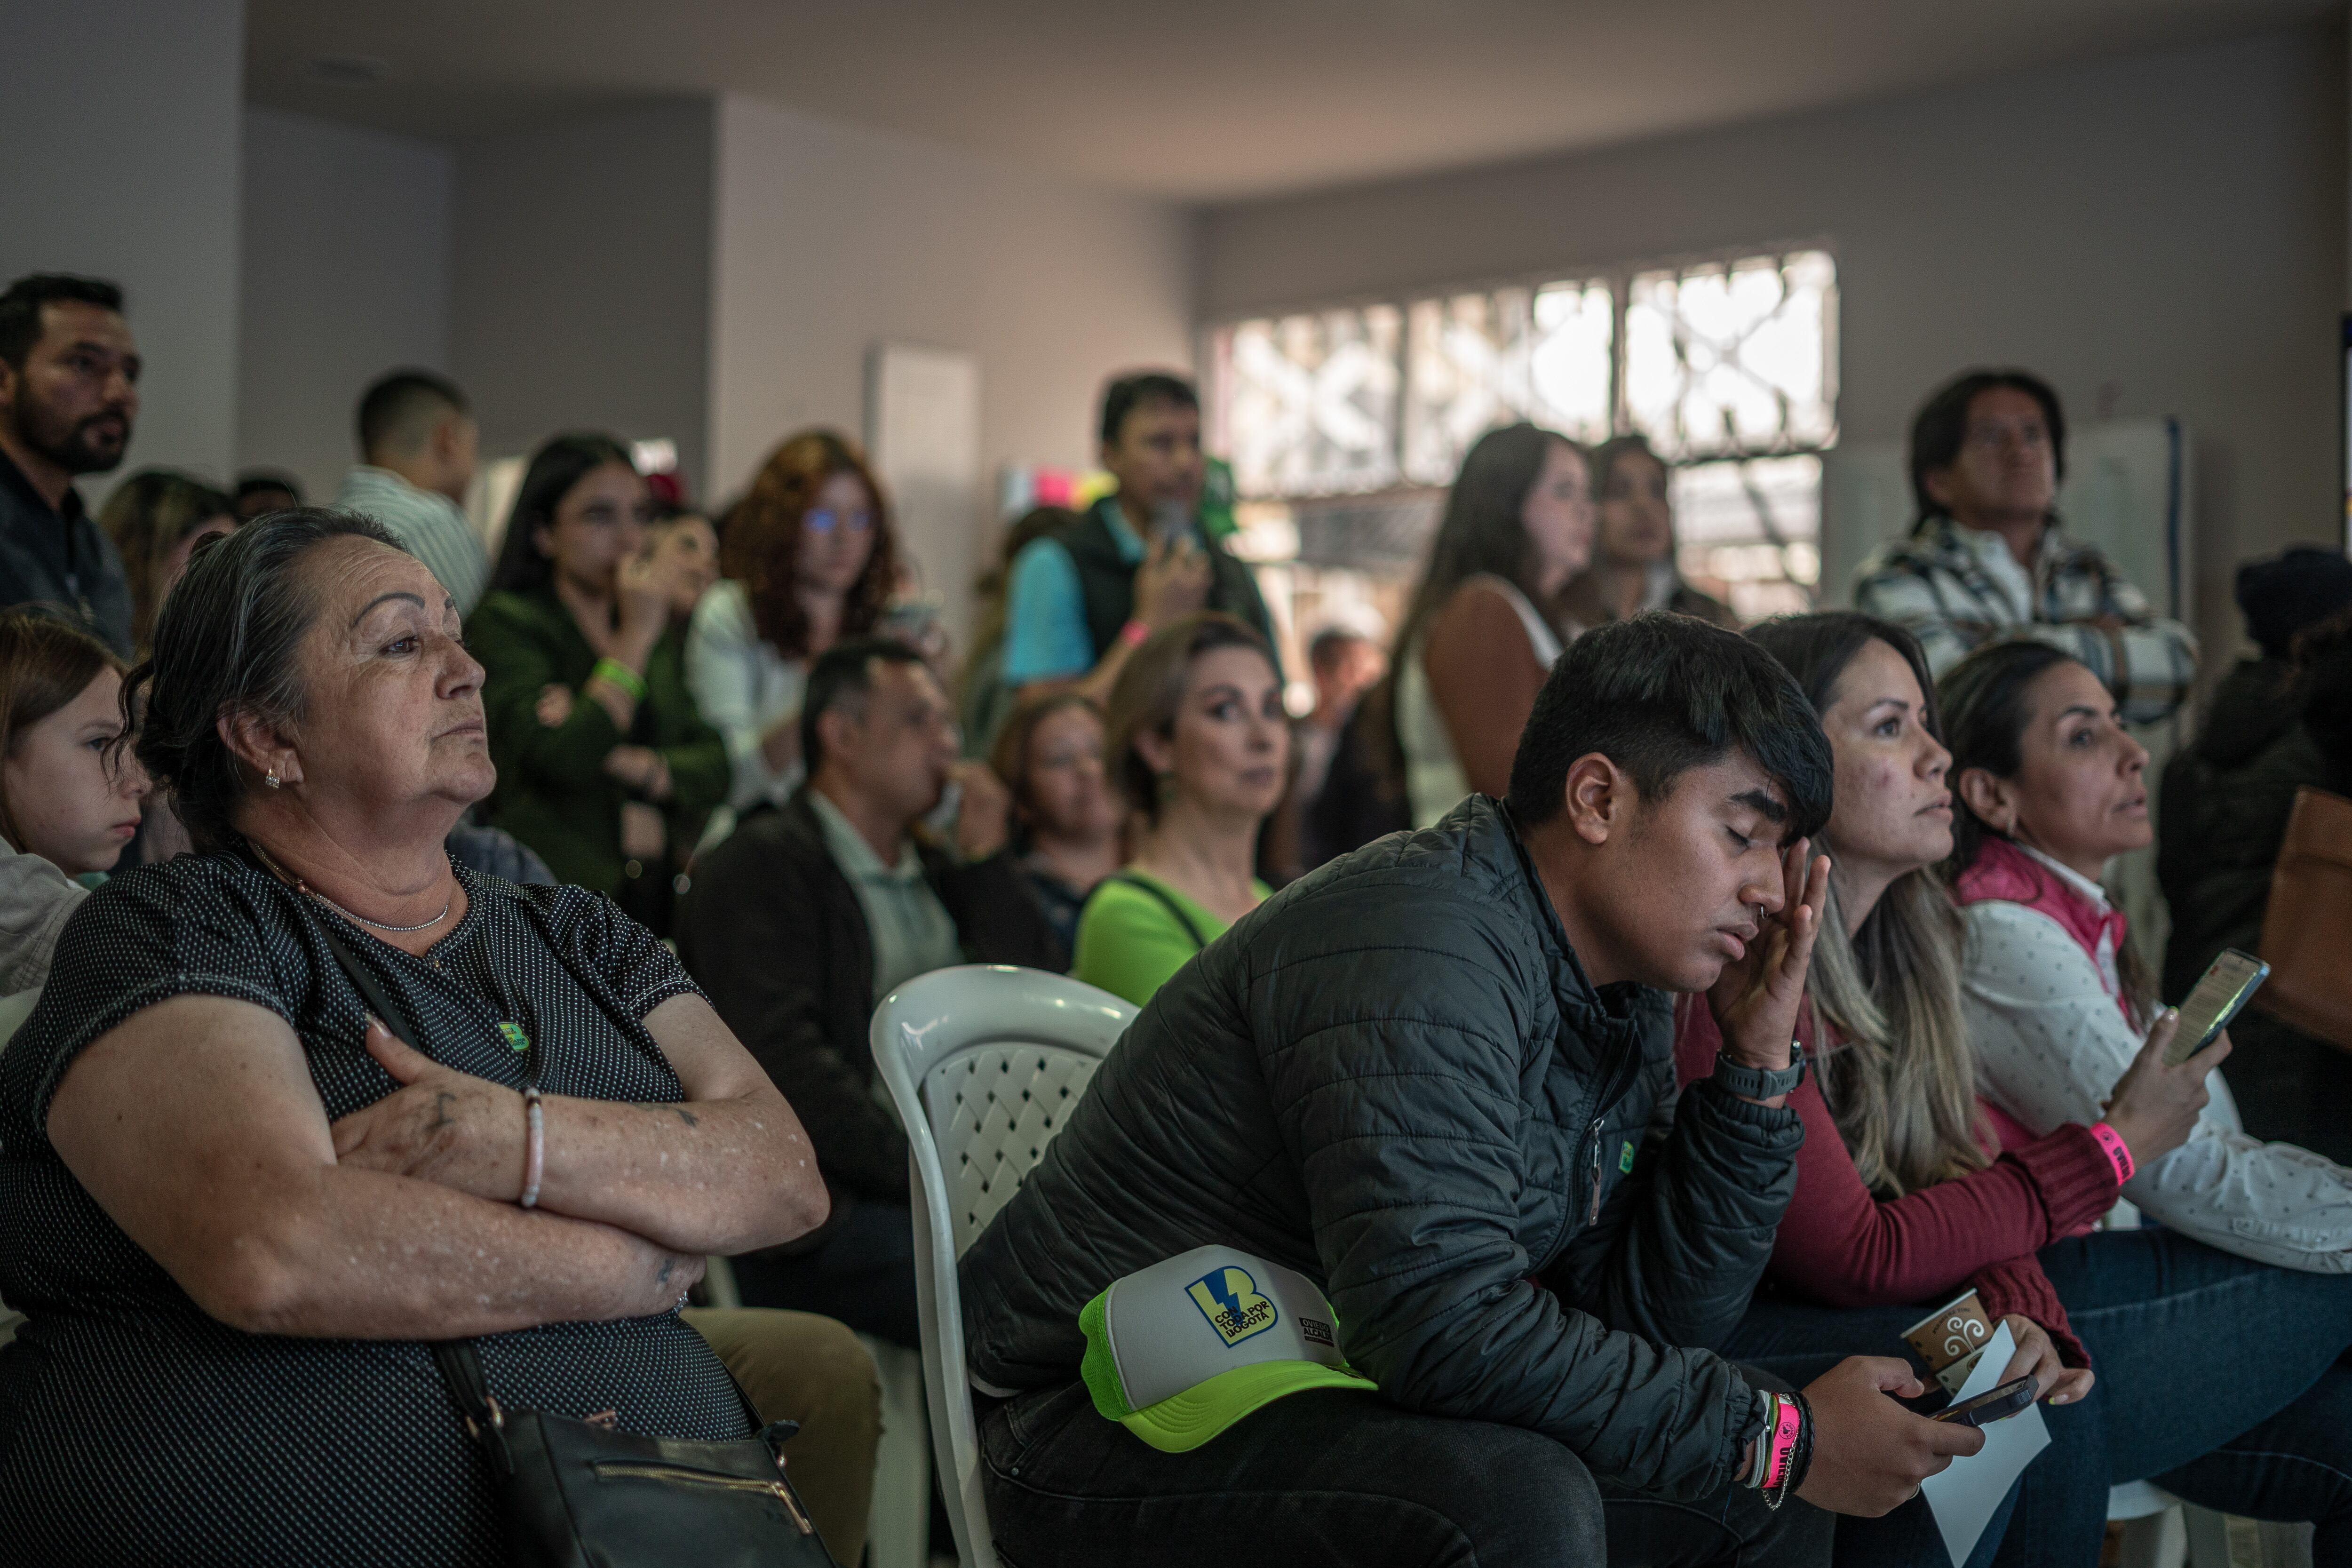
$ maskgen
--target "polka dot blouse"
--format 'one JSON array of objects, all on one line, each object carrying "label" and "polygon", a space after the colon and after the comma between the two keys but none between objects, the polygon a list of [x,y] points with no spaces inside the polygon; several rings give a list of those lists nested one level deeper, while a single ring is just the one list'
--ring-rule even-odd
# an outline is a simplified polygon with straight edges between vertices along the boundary
[{"label": "polka dot blouse", "polygon": [[[0,1564],[63,1563],[486,1564],[503,1562],[485,1463],[466,1438],[425,1344],[257,1336],[214,1321],[91,1199],[49,1146],[44,1126],[57,1084],[81,1048],[132,1014],[174,995],[194,992],[248,1001],[278,1014],[296,1030],[329,1120],[368,1106],[397,1086],[362,1049],[365,1005],[318,934],[329,915],[242,857],[187,856],[112,879],[66,928],[42,1003],[0,1059],[0,1295],[30,1317],[0,1364]],[[549,1093],[638,1102],[679,1101],[681,1085],[641,1021],[662,1000],[695,990],[672,955],[604,899],[577,888],[520,888],[458,868],[471,907],[449,934],[419,959],[341,926],[339,933],[411,1018],[427,1053],[463,1070],[520,1089],[525,1065],[498,1027],[514,1022],[538,1045],[541,1086]],[[626,1430],[701,1439],[743,1436],[750,1426],[722,1366],[675,1312],[613,1322],[551,1324],[478,1341],[491,1390],[508,1403],[580,1416],[611,1408]]]}]

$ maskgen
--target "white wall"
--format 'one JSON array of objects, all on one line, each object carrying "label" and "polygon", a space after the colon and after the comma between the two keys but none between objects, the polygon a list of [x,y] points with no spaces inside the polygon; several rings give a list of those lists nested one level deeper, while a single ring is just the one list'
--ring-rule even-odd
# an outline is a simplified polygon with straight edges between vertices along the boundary
[{"label": "white wall", "polygon": [[1383,290],[1776,241],[1828,239],[1840,260],[1843,430],[1858,438],[1898,437],[1930,386],[1969,363],[2021,362],[2051,376],[2076,417],[2180,415],[2196,431],[2200,624],[2226,650],[2238,637],[2228,563],[2294,540],[2338,538],[2336,322],[2347,279],[2346,41],[2333,26],[2011,77],[1988,83],[1603,151],[1213,210],[1203,220],[1201,279],[1203,312],[1211,317]]},{"label": "white wall", "polygon": [[449,370],[454,154],[440,144],[272,110],[249,108],[245,114],[242,296],[236,464],[286,468],[301,479],[311,500],[328,500],[356,456],[355,410],[366,384],[394,366]]},{"label": "white wall", "polygon": [[[31,270],[89,273],[119,281],[128,292],[128,316],[145,359],[142,404],[123,470],[160,463],[225,474],[232,454],[237,316],[239,134],[243,47],[243,0],[86,0],[44,4],[9,4],[0,55],[0,284]],[[95,479],[85,490],[94,500],[111,481]]]},{"label": "white wall", "polygon": [[451,368],[476,407],[486,457],[525,452],[561,429],[601,428],[630,440],[665,436],[677,441],[683,472],[698,484],[704,470],[710,331],[712,104],[701,100],[617,111],[469,142],[457,152]]},{"label": "white wall", "polygon": [[1003,463],[1091,464],[1096,397],[1108,374],[1145,364],[1186,366],[1191,362],[1191,219],[1174,205],[1102,192],[948,149],[817,119],[761,100],[731,96],[720,100],[710,405],[712,494],[735,494],[785,433],[814,423],[861,435],[867,352],[879,340],[969,352],[980,361],[982,485],[967,531],[912,542],[929,585],[944,591],[960,634],[969,607],[968,585],[996,539],[992,486]]}]

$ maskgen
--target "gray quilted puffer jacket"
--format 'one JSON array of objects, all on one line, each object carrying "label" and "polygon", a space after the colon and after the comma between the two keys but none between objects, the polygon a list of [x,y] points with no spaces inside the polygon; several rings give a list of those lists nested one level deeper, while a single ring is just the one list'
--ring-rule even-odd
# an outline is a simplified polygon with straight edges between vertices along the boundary
[{"label": "gray quilted puffer jacket", "polygon": [[1644,1491],[1690,1498],[1727,1486],[1759,1419],[1742,1375],[1707,1350],[1745,1310],[1794,1184],[1800,1120],[1696,1083],[1675,1103],[1670,998],[1630,983],[1595,993],[1500,804],[1475,794],[1430,830],[1387,837],[1292,885],[1237,924],[1163,986],[1108,1058],[1024,1188],[966,1254],[960,1277],[974,1379],[998,1394],[1067,1383],[1080,1375],[1080,1308],[1115,1279],[1202,1244],[1225,1243],[1297,1268],[1325,1285],[1349,1359],[1407,1409],[1521,1426],[1555,1436],[1600,1476]]}]

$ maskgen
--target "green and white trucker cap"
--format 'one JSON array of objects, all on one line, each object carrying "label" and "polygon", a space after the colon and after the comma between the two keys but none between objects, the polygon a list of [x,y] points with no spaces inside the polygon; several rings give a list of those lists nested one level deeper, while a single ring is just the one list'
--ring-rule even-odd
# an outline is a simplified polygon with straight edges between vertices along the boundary
[{"label": "green and white trucker cap", "polygon": [[1373,1381],[1349,1366],[1338,1345],[1336,1316],[1316,1284],[1296,1271],[1225,1246],[1202,1247],[1121,1278],[1087,1304],[1079,1318],[1087,1343],[1081,1372],[1098,1411],[1162,1452],[1183,1452],[1200,1447],[1255,1409],[1285,1395],[1314,1387],[1377,1388]]}]

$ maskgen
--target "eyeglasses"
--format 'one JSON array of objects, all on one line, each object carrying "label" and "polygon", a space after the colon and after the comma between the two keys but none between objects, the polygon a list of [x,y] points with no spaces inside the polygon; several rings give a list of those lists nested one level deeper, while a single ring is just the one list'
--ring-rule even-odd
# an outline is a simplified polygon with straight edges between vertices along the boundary
[{"label": "eyeglasses", "polygon": [[803,526],[813,532],[830,533],[838,524],[851,532],[864,532],[871,529],[872,514],[863,510],[840,512],[829,508],[814,508],[804,513],[802,521]]}]

